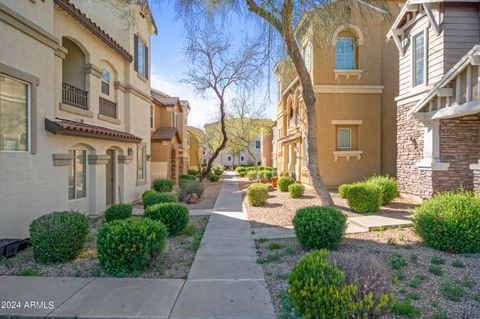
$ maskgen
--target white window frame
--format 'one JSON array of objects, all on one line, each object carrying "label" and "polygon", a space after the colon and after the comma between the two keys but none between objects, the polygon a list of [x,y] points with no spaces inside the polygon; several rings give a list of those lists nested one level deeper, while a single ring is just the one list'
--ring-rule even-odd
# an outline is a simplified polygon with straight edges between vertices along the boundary
[{"label": "white window frame", "polygon": [[178,128],[178,116],[177,112],[173,112],[172,115],[172,123],[173,127]]},{"label": "white window frame", "polygon": [[[353,149],[352,148],[352,129],[350,128],[337,128],[337,148],[343,150]],[[340,143],[340,131],[348,131],[349,133],[349,146],[341,146]]]},{"label": "white window frame", "polygon": [[[84,149],[71,149],[68,151],[73,153],[72,166],[73,164],[73,198],[68,198],[69,201],[77,200],[87,198],[88,196],[88,162],[88,151]],[[84,180],[85,196],[81,197],[77,197],[77,188],[76,190],[77,182],[76,184],[77,178],[77,155],[78,151],[85,154],[84,165],[84,173],[85,175]],[[68,183],[67,186],[68,188]],[[67,196],[69,195],[68,193]]]},{"label": "white window frame", "polygon": [[[145,42],[139,37],[138,36],[137,47],[137,73],[142,76],[145,77],[146,77],[147,62],[145,58],[145,53],[147,46]],[[139,60],[140,56],[142,56],[143,62],[143,69],[140,68],[140,62],[139,64],[140,58]],[[143,51],[141,55],[140,53],[140,49],[141,45],[143,47]]]},{"label": "white window frame", "polygon": [[[0,72],[0,76],[5,76],[3,77],[9,78],[22,83],[26,85],[27,87],[27,120],[27,145],[26,149],[22,151],[18,150],[6,150],[0,149],[0,152],[7,153],[30,153],[31,151],[32,139],[32,109],[31,111],[32,105],[32,92],[31,83],[16,78]],[[1,93],[1,88],[0,91]]]},{"label": "white window frame", "polygon": [[[427,85],[428,73],[428,29],[426,28],[416,32],[412,32],[410,41],[411,43],[411,63],[412,67],[411,86],[413,88],[425,86]],[[415,58],[416,48],[415,39],[423,34],[423,41],[424,39],[423,48],[423,76],[422,83],[416,84],[416,62]]]},{"label": "white window frame", "polygon": [[[102,69],[101,86],[101,93],[105,95],[110,96],[110,89],[111,79],[111,75],[110,71],[106,70],[107,69]],[[108,94],[103,92],[103,83],[109,84],[108,85]],[[108,81],[105,81],[104,79],[104,75],[107,74],[108,74]]]}]

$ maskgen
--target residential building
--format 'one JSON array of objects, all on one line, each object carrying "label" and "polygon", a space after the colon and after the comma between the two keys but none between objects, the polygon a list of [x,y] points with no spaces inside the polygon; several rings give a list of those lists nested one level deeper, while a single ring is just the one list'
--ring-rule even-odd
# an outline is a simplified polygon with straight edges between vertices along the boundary
[{"label": "residential building", "polygon": [[479,191],[480,183],[480,166],[478,161],[480,157],[480,74],[479,70],[480,60],[480,9],[478,1],[407,1],[399,13],[388,34],[388,39],[397,46],[399,53],[399,94],[396,98],[398,126],[397,143],[398,147],[397,176],[400,191],[425,198],[439,192],[455,189],[461,186],[466,189]]},{"label": "residential building", "polygon": [[157,90],[151,89],[152,101],[150,112],[150,120],[152,151],[151,166],[151,178],[168,178],[178,182],[180,176],[187,173],[189,157],[188,150],[187,125],[187,120],[190,109],[188,101],[181,100],[177,97],[173,97]]},{"label": "residential building", "polygon": [[55,0],[33,1],[1,0],[0,8],[0,108],[0,238],[28,237],[29,225],[33,219],[52,211],[77,210],[93,216],[101,213],[112,203],[132,202],[140,198],[143,192],[150,187],[150,167],[148,159],[150,152],[149,110],[150,100],[150,36],[156,33],[156,27],[147,5],[136,5],[114,9],[112,0],[87,3],[81,0]]},{"label": "residential building", "polygon": [[[312,80],[315,94],[317,154],[308,154],[307,137],[307,122],[302,94],[302,89],[292,63],[288,58],[280,60],[274,68],[278,83],[278,102],[276,124],[274,135],[275,165],[279,172],[288,172],[302,183],[311,184],[307,164],[308,156],[317,156],[321,174],[327,186],[334,186],[360,180],[373,175],[385,174],[396,176],[396,149],[395,145],[396,131],[396,115],[394,98],[398,93],[397,60],[398,53],[393,43],[387,43],[384,39],[390,27],[388,12],[362,1],[357,1],[352,4],[350,22],[346,24],[340,23],[330,27],[316,28],[307,23],[312,19],[302,19],[295,33]],[[395,13],[399,10],[398,1],[386,1],[389,11]]]},{"label": "residential building", "polygon": [[203,162],[204,158],[203,159],[204,153],[204,147],[203,143],[204,139],[203,137],[204,133],[202,129],[191,126],[187,127],[188,138],[188,142],[189,162],[188,168],[199,171]]}]

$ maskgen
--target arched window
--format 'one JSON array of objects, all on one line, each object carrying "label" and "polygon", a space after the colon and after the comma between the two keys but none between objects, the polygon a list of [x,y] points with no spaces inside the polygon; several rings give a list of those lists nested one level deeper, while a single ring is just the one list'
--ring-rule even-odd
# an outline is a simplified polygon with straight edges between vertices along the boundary
[{"label": "arched window", "polygon": [[352,70],[358,68],[358,46],[363,44],[364,39],[360,29],[356,26],[352,25],[346,25],[339,27],[335,32],[332,41],[335,46],[335,58],[336,56],[335,69],[338,70]]}]

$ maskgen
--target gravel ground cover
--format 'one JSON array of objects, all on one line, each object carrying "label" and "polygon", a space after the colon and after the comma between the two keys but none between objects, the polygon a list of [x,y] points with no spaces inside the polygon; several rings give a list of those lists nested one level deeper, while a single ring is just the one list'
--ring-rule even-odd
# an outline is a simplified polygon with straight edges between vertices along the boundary
[{"label": "gravel ground cover", "polygon": [[207,180],[203,181],[205,185],[205,189],[202,197],[201,198],[199,203],[193,204],[186,204],[189,210],[206,209],[213,209],[217,198],[219,194],[223,184],[223,178],[222,176],[218,182],[211,182]]},{"label": "gravel ground cover", "polygon": [[[245,197],[244,201],[247,213],[252,228],[271,227],[283,227],[292,225],[292,220],[297,210],[304,207],[315,205],[323,205],[320,199],[313,189],[309,187],[310,188],[306,188],[304,196],[300,198],[293,199],[288,192],[281,192],[276,189],[269,192],[269,197],[265,206],[254,207],[249,204]],[[380,211],[373,214],[383,216],[389,216],[394,218],[407,219],[413,212],[415,205],[408,199],[400,197],[389,204],[381,207]],[[359,214],[349,209],[347,200],[340,197],[336,189],[332,189],[330,193],[338,209],[342,211],[345,215],[353,217],[358,216],[364,216],[367,214]],[[246,190],[251,183],[247,178],[239,178],[239,184],[243,195],[245,196]]]},{"label": "gravel ground cover", "polygon": [[[109,274],[104,272],[97,257],[96,246],[96,233],[102,222],[101,220],[92,221],[90,238],[82,254],[75,260],[68,262],[50,265],[44,265],[36,262],[33,257],[33,249],[30,247],[20,252],[17,256],[7,259],[6,258],[0,259],[0,276],[8,276],[12,275],[27,276],[62,277],[113,277]],[[135,276],[143,278],[164,278],[173,279],[186,278],[192,264],[207,224],[209,216],[191,216],[188,226],[182,233],[177,236],[168,238],[166,250],[152,261],[150,268],[144,272]]]},{"label": "gravel ground cover", "polygon": [[[388,271],[388,281],[384,285],[391,285],[391,290],[400,302],[408,299],[416,314],[409,318],[433,318],[437,319],[456,318],[471,319],[480,317],[480,254],[448,254],[425,247],[418,236],[410,229],[388,229],[390,230],[347,235],[342,245],[335,251],[330,253],[334,257],[350,256],[361,262],[362,258],[373,258]],[[282,319],[301,318],[293,309],[289,298],[286,292],[288,288],[287,276],[299,259],[308,252],[300,247],[296,239],[264,240],[260,239],[256,241],[258,258],[257,262],[262,265],[277,315]],[[386,319],[406,318],[407,317],[390,313],[380,317]]]}]

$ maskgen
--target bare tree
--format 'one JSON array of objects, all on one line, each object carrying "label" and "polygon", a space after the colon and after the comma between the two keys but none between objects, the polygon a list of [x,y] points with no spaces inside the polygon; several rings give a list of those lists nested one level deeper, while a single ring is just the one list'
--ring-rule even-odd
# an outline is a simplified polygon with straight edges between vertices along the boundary
[{"label": "bare tree", "polygon": [[204,95],[212,92],[218,101],[218,108],[220,115],[219,119],[222,136],[221,143],[213,149],[213,152],[209,158],[206,167],[200,171],[200,180],[203,180],[210,172],[214,161],[227,144],[228,140],[227,130],[225,124],[226,114],[227,94],[232,93],[241,88],[245,89],[251,87],[256,79],[260,77],[260,44],[246,41],[238,50],[234,50],[231,44],[212,23],[207,23],[203,29],[198,30],[198,26],[194,27],[196,32],[190,32],[187,41],[186,54],[189,60],[190,64],[189,70],[186,77],[183,82],[192,85],[197,92]]}]

